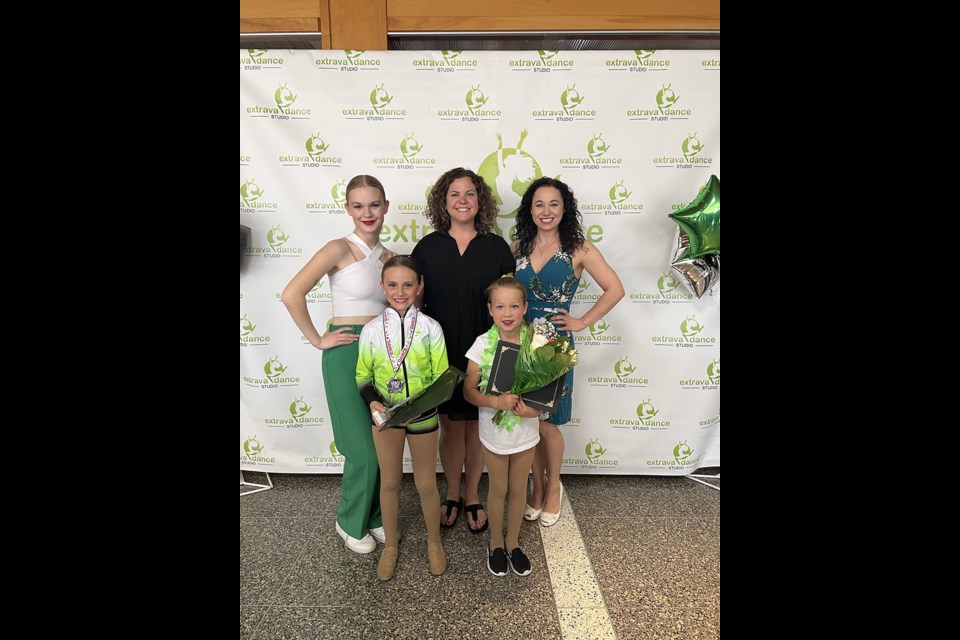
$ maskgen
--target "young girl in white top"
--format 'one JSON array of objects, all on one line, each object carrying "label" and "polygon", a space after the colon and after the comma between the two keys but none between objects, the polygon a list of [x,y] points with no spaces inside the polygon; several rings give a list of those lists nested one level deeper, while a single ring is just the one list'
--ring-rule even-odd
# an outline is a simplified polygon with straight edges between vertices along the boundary
[{"label": "young girl in white top", "polygon": [[[507,392],[498,396],[484,394],[490,374],[494,353],[499,340],[521,343],[521,332],[529,330],[523,321],[527,308],[527,292],[523,284],[512,276],[503,276],[487,287],[486,293],[488,310],[495,324],[488,332],[479,336],[466,354],[468,360],[464,392],[465,399],[479,408],[479,434],[488,471],[489,488],[487,509],[490,525],[490,540],[487,556],[487,565],[492,575],[505,576],[510,566],[517,575],[526,576],[531,572],[530,562],[519,545],[519,535],[525,505],[526,485],[536,445],[539,441],[539,411],[525,404],[521,396]],[[501,425],[494,424],[493,417],[496,410],[505,411]],[[503,534],[504,501],[507,496],[507,534]]]}]

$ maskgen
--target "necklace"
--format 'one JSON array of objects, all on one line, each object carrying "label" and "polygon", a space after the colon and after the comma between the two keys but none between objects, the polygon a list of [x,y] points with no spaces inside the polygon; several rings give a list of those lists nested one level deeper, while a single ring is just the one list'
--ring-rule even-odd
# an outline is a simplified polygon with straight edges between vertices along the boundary
[{"label": "necklace", "polygon": [[550,243],[544,244],[541,243],[537,245],[538,255],[543,256],[545,252],[545,248],[548,248],[556,244],[557,244],[557,239],[554,239],[549,242]]},{"label": "necklace", "polygon": [[[412,344],[418,316],[417,307],[411,307],[410,312],[412,314],[410,328],[409,336],[399,356],[395,358],[392,341],[390,335],[388,325],[388,309],[384,311],[383,318],[383,328],[387,353],[391,363],[394,373],[393,378],[388,381],[387,388],[390,393],[400,393],[404,387],[404,382],[398,376],[398,372]],[[401,338],[403,341],[403,327],[405,318],[400,318]]]}]

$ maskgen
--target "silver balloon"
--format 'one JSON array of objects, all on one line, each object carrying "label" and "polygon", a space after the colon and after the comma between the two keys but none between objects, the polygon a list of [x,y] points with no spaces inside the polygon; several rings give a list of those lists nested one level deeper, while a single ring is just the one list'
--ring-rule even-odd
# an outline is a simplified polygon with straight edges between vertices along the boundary
[{"label": "silver balloon", "polygon": [[720,254],[712,254],[693,259],[684,259],[689,249],[690,243],[686,233],[678,227],[671,269],[674,275],[698,298],[702,297],[704,293],[718,286],[720,279]]}]

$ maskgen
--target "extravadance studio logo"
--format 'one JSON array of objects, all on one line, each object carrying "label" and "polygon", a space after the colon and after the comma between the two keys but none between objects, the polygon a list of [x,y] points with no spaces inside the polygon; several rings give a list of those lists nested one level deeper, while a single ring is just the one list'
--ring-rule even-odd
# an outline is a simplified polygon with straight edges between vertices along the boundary
[{"label": "extravadance studio logo", "polygon": [[668,155],[658,156],[653,158],[653,164],[660,167],[670,168],[671,164],[674,168],[683,169],[691,169],[697,166],[708,166],[713,164],[713,158],[702,153],[704,149],[704,145],[697,137],[696,131],[694,133],[687,135],[681,143],[680,148],[681,155],[676,155],[672,156]]},{"label": "extravadance studio logo", "polygon": [[302,381],[298,376],[284,375],[288,368],[281,361],[277,355],[268,359],[262,368],[264,377],[244,376],[243,380],[249,386],[258,386],[261,388],[276,388],[280,386],[291,386],[298,385]]},{"label": "extravadance studio logo", "polygon": [[601,320],[589,325],[590,339],[583,341],[587,344],[616,344],[622,342],[622,336],[614,334],[610,331],[612,325],[602,318]]},{"label": "extravadance studio logo", "polygon": [[405,134],[398,146],[401,156],[380,156],[373,159],[373,164],[379,168],[413,169],[418,168],[435,168],[437,161],[435,157],[419,156],[424,147],[416,138],[414,133]]},{"label": "extravadance studio logo", "polygon": [[310,456],[304,458],[304,462],[309,466],[323,466],[333,468],[338,468],[342,467],[344,458],[337,449],[335,441],[331,441],[328,449],[329,455]]},{"label": "extravadance studio logo", "polygon": [[273,55],[267,56],[269,49],[246,49],[246,56],[240,56],[240,69],[247,71],[255,71],[264,68],[276,68],[283,65],[283,58]]},{"label": "extravadance studio logo", "polygon": [[602,168],[619,168],[623,161],[622,157],[607,155],[612,146],[603,139],[603,133],[592,136],[586,143],[586,157],[571,156],[560,158],[559,162],[562,168],[581,168],[587,170],[594,170]]},{"label": "extravadance studio logo", "polygon": [[571,122],[575,120],[593,120],[596,115],[596,109],[579,109],[580,105],[585,101],[586,97],[581,91],[576,88],[576,83],[566,86],[560,95],[559,100],[562,109],[542,108],[531,111],[533,117],[538,120],[553,120],[559,122]]},{"label": "extravadance studio logo", "polygon": [[437,110],[437,115],[442,120],[457,120],[465,122],[473,122],[481,120],[498,120],[502,114],[501,109],[485,108],[491,98],[482,89],[480,84],[474,85],[470,84],[467,89],[464,100],[467,108],[458,107],[452,108],[441,108]]},{"label": "extravadance studio logo", "polygon": [[282,83],[273,94],[273,99],[281,113],[287,114],[292,110],[293,104],[297,99],[292,90],[287,87],[287,83]]},{"label": "extravadance studio logo", "polygon": [[367,98],[370,108],[364,107],[344,107],[341,113],[349,119],[365,119],[369,121],[383,121],[385,118],[391,120],[406,118],[406,109],[402,108],[391,107],[395,97],[386,89],[385,83],[375,84]]},{"label": "extravadance studio logo", "polygon": [[[525,128],[521,133],[515,147],[505,147],[502,135],[497,133],[498,146],[496,150],[485,157],[480,164],[477,172],[491,188],[496,202],[500,207],[498,218],[515,218],[520,201],[528,186],[543,175],[539,162],[531,155],[521,148],[529,133]],[[503,236],[501,229],[497,234]]]},{"label": "extravadance studio logo", "polygon": [[241,347],[254,346],[264,346],[270,343],[270,336],[264,335],[252,335],[258,326],[248,319],[246,313],[240,319],[240,334],[239,338]]},{"label": "extravadance studio logo", "polygon": [[581,468],[616,467],[620,462],[615,459],[609,459],[605,457],[609,450],[603,446],[596,437],[585,445],[584,450],[584,458],[572,457],[562,459],[564,465],[575,465]]},{"label": "extravadance studio logo", "polygon": [[651,337],[652,342],[657,346],[669,346],[674,345],[679,348],[702,347],[707,347],[715,345],[717,341],[716,337],[702,335],[706,327],[696,318],[696,314],[684,318],[680,323],[679,328],[680,336],[656,335]]},{"label": "extravadance studio logo", "polygon": [[336,215],[341,214],[345,214],[344,206],[346,203],[346,180],[342,179],[335,182],[329,190],[331,201],[326,201],[318,200],[305,203],[305,207],[308,211],[317,213],[322,212]]},{"label": "extravadance studio logo", "polygon": [[373,58],[363,57],[367,50],[343,50],[343,56],[339,56],[331,51],[325,53],[320,57],[313,60],[317,68],[324,70],[338,70],[344,72],[355,72],[363,68],[363,70],[374,70],[378,69],[381,63],[380,58]]},{"label": "extravadance studio logo", "polygon": [[705,368],[706,378],[689,378],[680,380],[680,386],[686,390],[715,390],[719,389],[720,381],[720,359],[713,359]]},{"label": "extravadance studio logo", "polygon": [[678,290],[679,282],[671,272],[665,272],[656,280],[656,292],[638,292],[629,294],[629,299],[634,303],[664,304],[677,303],[690,303],[693,299],[693,295],[682,290]]},{"label": "extravadance studio logo", "polygon": [[701,456],[693,457],[694,450],[685,440],[677,443],[670,451],[671,459],[654,459],[645,461],[648,467],[656,467],[679,471],[695,467],[699,464]]},{"label": "extravadance studio logo", "polygon": [[644,377],[634,376],[637,370],[636,366],[633,365],[626,355],[616,361],[612,368],[614,376],[592,376],[588,377],[588,382],[593,386],[604,386],[612,388],[641,387],[646,387],[649,383],[649,379]]},{"label": "extravadance studio logo", "polygon": [[275,458],[261,455],[264,450],[264,446],[257,440],[257,436],[253,436],[245,440],[241,446],[240,463],[251,465],[262,464],[271,464],[275,463]]},{"label": "extravadance studio logo", "polygon": [[253,117],[269,117],[273,120],[279,120],[304,119],[312,115],[312,109],[304,107],[294,107],[299,95],[285,82],[281,82],[274,92],[274,106],[256,105],[246,106],[246,112]]},{"label": "extravadance studio logo", "polygon": [[648,120],[652,122],[665,122],[678,119],[687,120],[693,115],[692,109],[677,106],[681,101],[681,96],[671,84],[662,85],[655,95],[653,101],[656,108],[645,106],[627,110],[626,115],[632,120]]},{"label": "extravadance studio logo", "polygon": [[300,257],[303,252],[303,248],[287,244],[291,237],[278,225],[275,225],[266,232],[265,237],[267,246],[252,246],[247,249],[246,255],[259,255],[269,259],[291,258]]},{"label": "extravadance studio logo", "polygon": [[262,199],[265,193],[264,189],[257,185],[254,179],[247,179],[240,186],[240,207],[242,212],[249,213],[265,213],[274,212],[278,206],[276,202],[270,202]]},{"label": "extravadance studio logo", "polygon": [[538,50],[538,58],[522,57],[515,58],[508,61],[508,65],[511,71],[528,71],[548,73],[554,71],[571,71],[576,61],[565,59],[556,59],[559,50]]}]

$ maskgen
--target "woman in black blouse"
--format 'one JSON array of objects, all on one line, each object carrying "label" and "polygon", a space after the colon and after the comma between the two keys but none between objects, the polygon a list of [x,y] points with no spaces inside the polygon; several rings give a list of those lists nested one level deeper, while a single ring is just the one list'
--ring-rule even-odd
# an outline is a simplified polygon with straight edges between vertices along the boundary
[{"label": "woman in black blouse", "polygon": [[[458,167],[443,174],[434,185],[428,198],[427,216],[435,229],[418,242],[411,255],[421,266],[424,276],[422,310],[440,323],[443,328],[450,365],[466,371],[466,353],[478,335],[488,331],[492,322],[486,306],[484,293],[487,286],[502,275],[514,273],[515,261],[505,240],[492,231],[498,210],[492,191],[479,175],[468,169]],[[479,501],[478,488],[484,465],[479,437],[477,407],[463,399],[462,386],[456,390],[450,401],[439,407],[441,430],[439,449],[447,485],[447,499],[441,503],[441,526],[452,527],[463,510],[467,512],[467,526],[472,532],[479,533],[487,530],[487,515]],[[461,500],[461,471],[465,468],[464,500]]]}]

